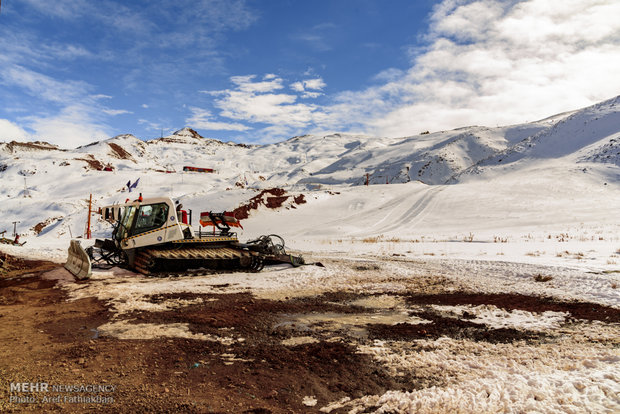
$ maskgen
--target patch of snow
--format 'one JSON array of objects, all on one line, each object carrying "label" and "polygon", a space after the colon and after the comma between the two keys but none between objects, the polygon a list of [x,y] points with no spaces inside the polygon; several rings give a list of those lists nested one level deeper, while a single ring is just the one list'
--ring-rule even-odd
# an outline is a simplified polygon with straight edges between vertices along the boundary
[{"label": "patch of snow", "polygon": [[319,341],[315,338],[308,336],[299,336],[297,337],[292,337],[281,341],[281,344],[287,346],[294,346],[313,343],[318,343]]},{"label": "patch of snow", "polygon": [[442,338],[435,341],[416,341],[417,346],[422,345],[428,350],[413,349],[410,343],[377,341],[373,346],[360,346],[360,351],[369,354],[384,364],[396,375],[412,371],[419,377],[435,378],[444,384],[409,392],[389,391],[381,396],[369,396],[347,402],[346,406],[356,412],[363,411],[367,407],[374,407],[380,412],[408,413],[413,412],[427,413],[444,412],[495,412],[509,409],[516,412],[614,412],[620,409],[620,400],[616,397],[620,391],[620,354],[617,350],[604,347],[594,343],[569,340],[563,342],[561,347],[554,343],[531,346],[520,344],[490,344]]},{"label": "patch of snow", "polygon": [[192,333],[189,329],[188,324],[182,323],[161,324],[143,323],[131,323],[131,321],[123,320],[121,321],[109,322],[96,328],[101,336],[110,336],[122,339],[150,339],[162,337],[174,337],[219,342],[225,345],[230,345],[236,342],[235,338],[221,337],[200,333]]},{"label": "patch of snow", "polygon": [[431,305],[432,308],[441,312],[446,312],[461,317],[466,312],[476,317],[472,319],[467,318],[469,322],[483,324],[495,329],[504,328],[508,328],[521,329],[533,331],[543,331],[559,328],[569,314],[568,312],[561,312],[547,311],[540,313],[530,312],[516,309],[509,311],[492,305],[470,306],[472,305],[461,306]]},{"label": "patch of snow", "polygon": [[302,401],[302,404],[308,407],[312,407],[316,406],[317,402],[318,402],[316,398],[313,396],[305,396]]}]

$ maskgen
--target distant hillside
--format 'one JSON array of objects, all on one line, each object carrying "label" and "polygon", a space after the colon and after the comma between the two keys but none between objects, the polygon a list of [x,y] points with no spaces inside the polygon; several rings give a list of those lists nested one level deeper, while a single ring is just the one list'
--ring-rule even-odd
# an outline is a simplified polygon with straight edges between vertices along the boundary
[{"label": "distant hillside", "polygon": [[[92,193],[97,204],[117,202],[134,197],[125,184],[138,182],[137,191],[148,197],[167,195],[185,200],[184,204],[198,211],[203,209],[224,210],[238,207],[264,189],[283,188],[293,195],[322,189],[342,191],[351,186],[386,184],[418,182],[420,191],[404,192],[413,204],[427,207],[436,205],[430,202],[437,192],[431,190],[425,199],[417,199],[427,186],[477,182],[485,189],[484,184],[505,176],[504,183],[519,183],[542,177],[552,185],[570,175],[575,185],[582,188],[620,182],[620,96],[594,106],[531,123],[495,128],[476,126],[399,138],[388,138],[341,134],[321,136],[307,135],[268,145],[244,145],[204,138],[191,128],[184,128],[167,137],[144,141],[130,135],[122,135],[70,150],[44,142],[0,142],[0,200],[0,232],[15,220],[31,234],[81,234],[86,212],[86,198]],[[405,199],[401,216],[405,221],[416,218],[418,210],[413,208],[410,212]],[[184,166],[212,169],[213,173],[183,172]],[[535,191],[547,192],[548,184],[538,183]],[[365,203],[359,200],[345,208],[356,209]],[[474,197],[470,209],[476,209],[477,201]],[[379,203],[375,215],[383,208]]]},{"label": "distant hillside", "polygon": [[556,122],[549,128],[544,129],[489,157],[481,160],[464,171],[461,178],[467,175],[478,175],[488,171],[500,169],[506,170],[518,168],[520,164],[565,158],[569,162],[576,164],[593,163],[605,163],[620,166],[620,96],[573,113],[566,117]]}]

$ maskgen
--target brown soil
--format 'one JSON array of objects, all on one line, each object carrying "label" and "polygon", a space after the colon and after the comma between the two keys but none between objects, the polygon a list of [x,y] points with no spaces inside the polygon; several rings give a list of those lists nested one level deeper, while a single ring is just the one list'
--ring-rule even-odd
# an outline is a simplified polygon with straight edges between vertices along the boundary
[{"label": "brown soil", "polygon": [[273,209],[276,208],[281,207],[284,202],[290,197],[288,196],[282,196],[278,197],[267,197],[266,202],[266,206]]},{"label": "brown soil", "polygon": [[43,229],[49,225],[63,218],[59,216],[60,217],[57,217],[49,218],[44,221],[37,224],[30,229],[37,235],[40,234]]},{"label": "brown soil", "polygon": [[58,146],[43,141],[27,142],[22,142],[12,141],[4,145],[9,151],[14,152],[19,149],[26,150],[42,150],[44,151],[59,150]]},{"label": "brown soil", "polygon": [[435,304],[456,306],[457,305],[493,305],[508,310],[521,310],[533,312],[543,312],[548,311],[563,312],[567,312],[575,319],[581,319],[593,321],[601,321],[615,323],[620,322],[620,309],[617,309],[597,304],[580,302],[561,302],[551,298],[544,298],[514,294],[488,294],[462,293],[455,293],[436,295],[411,295],[407,298],[409,303],[414,304]]},{"label": "brown soil", "polygon": [[416,339],[436,339],[443,336],[459,339],[468,339],[478,342],[482,341],[492,343],[510,343],[518,341],[536,342],[546,337],[542,334],[529,332],[508,328],[493,329],[481,324],[477,324],[460,319],[443,317],[433,312],[418,312],[414,314],[433,323],[416,324],[402,323],[395,325],[374,324],[368,327],[370,338],[379,339],[409,340]]},{"label": "brown soil", "polygon": [[233,212],[235,217],[239,220],[244,219],[248,219],[250,210],[256,210],[260,205],[264,205],[265,203],[263,199],[263,195],[270,194],[276,197],[280,197],[285,194],[285,190],[276,188],[262,190],[260,193],[253,197],[244,204],[236,208]]},{"label": "brown soil", "polygon": [[[221,294],[174,293],[151,295],[152,304],[181,299],[202,301],[167,312],[136,312],[120,315],[111,313],[107,304],[93,298],[69,301],[66,293],[50,275],[64,273],[59,264],[42,261],[29,261],[0,253],[0,411],[65,412],[175,412],[289,413],[316,412],[328,403],[347,397],[353,398],[395,390],[409,391],[441,384],[444,379],[418,376],[414,373],[396,377],[368,355],[359,353],[346,327],[329,334],[293,324],[281,327],[281,320],[295,321],[294,315],[369,313],[372,309],[351,305],[354,300],[371,296],[349,292],[333,292],[309,297],[280,300],[259,299],[249,293]],[[618,311],[598,305],[555,302],[549,299],[515,295],[478,295],[469,293],[418,295],[412,293],[404,297],[410,303],[423,307],[416,315],[433,322],[425,325],[399,324],[394,325],[376,324],[365,325],[369,337],[355,340],[369,345],[374,340],[409,340],[444,336],[489,342],[527,341],[531,343],[555,340],[542,334],[511,329],[492,329],[461,319],[446,317],[423,306],[429,304],[492,304],[506,309],[543,310],[569,310],[574,317],[608,322],[618,317]],[[100,335],[99,326],[119,319],[134,324],[144,323],[159,324],[186,323],[191,332],[237,339],[230,345],[209,341],[180,338],[125,340]],[[53,385],[105,385],[114,387],[113,391],[94,394],[114,400],[97,404],[41,401],[44,396],[64,398],[68,393],[52,392],[19,393],[10,391],[10,384],[44,382]],[[311,337],[314,342],[291,346],[282,342],[301,335]],[[9,400],[11,396],[34,396],[38,402],[18,404]],[[314,396],[319,402],[314,408],[302,404],[304,396]],[[94,395],[89,393],[68,394],[84,396]],[[222,292],[229,285],[220,285]]]},{"label": "brown soil", "polygon": [[[291,312],[342,311],[343,305],[324,303],[323,299],[282,301],[257,300],[248,294],[206,295],[204,299],[217,299],[171,312],[132,314],[125,317],[148,323],[181,322],[189,323],[192,331],[222,335],[221,328],[228,328],[237,337],[244,337],[246,341],[227,346],[216,342],[175,338],[164,338],[145,340],[124,340],[98,336],[97,328],[112,319],[106,305],[93,298],[68,301],[65,292],[56,286],[56,281],[41,279],[41,272],[61,266],[53,263],[24,261],[12,258],[10,262],[23,273],[35,273],[31,277],[0,280],[0,411],[56,411],[85,412],[200,412],[269,413],[316,412],[318,407],[310,408],[301,404],[304,396],[315,396],[322,405],[346,396],[354,397],[385,392],[389,389],[412,389],[416,385],[405,378],[393,378],[368,356],[357,353],[355,347],[343,341],[312,343],[286,347],[280,342],[291,334],[272,329],[277,315]],[[67,395],[56,392],[24,393],[10,392],[10,383],[43,382],[53,385],[107,384],[115,387],[113,392],[98,394],[114,401],[104,404],[42,402],[41,398]],[[37,403],[22,404],[10,403],[10,396],[36,396]],[[151,301],[198,297],[192,294],[154,295]]]},{"label": "brown soil", "polygon": [[0,252],[0,288],[2,288],[2,284],[7,279],[9,279],[30,274],[35,274],[50,270],[59,266],[58,264],[46,261],[36,260],[28,260],[12,256],[2,252]]},{"label": "brown soil", "polygon": [[111,150],[112,156],[113,156],[120,159],[130,160],[135,162],[135,160],[132,155],[119,145],[115,143],[108,143],[109,146]]},{"label": "brown soil", "polygon": [[[275,209],[281,207],[288,198],[289,200],[290,195],[286,195],[286,191],[279,188],[264,189],[245,203],[235,209],[233,212],[236,218],[240,220],[248,218],[251,211],[258,209],[261,204],[271,209]],[[293,203],[290,207],[295,207],[294,204],[302,204],[306,203],[305,197],[302,193],[293,197]]]},{"label": "brown soil", "polygon": [[84,161],[87,163],[87,166],[83,167],[87,170],[93,170],[102,171],[105,167],[103,163],[96,159],[94,157],[92,154],[86,154],[88,155],[84,158],[75,158],[75,160]]}]

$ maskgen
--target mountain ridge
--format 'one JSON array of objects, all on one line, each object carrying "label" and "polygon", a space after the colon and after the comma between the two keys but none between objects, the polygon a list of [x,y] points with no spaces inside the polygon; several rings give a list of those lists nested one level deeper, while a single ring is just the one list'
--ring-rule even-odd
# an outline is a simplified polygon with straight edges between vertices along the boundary
[{"label": "mountain ridge", "polygon": [[[294,217],[310,205],[341,192],[346,201],[343,212],[324,211],[320,221],[335,213],[331,223],[343,222],[342,213],[355,210],[364,217],[366,206],[373,206],[369,214],[379,217],[385,205],[378,202],[370,203],[360,195],[393,199],[392,190],[406,198],[389,202],[400,207],[394,214],[404,221],[401,225],[416,228],[423,216],[458,214],[450,206],[459,205],[466,224],[469,212],[478,210],[482,199],[493,205],[500,193],[503,199],[497,209],[509,211],[516,217],[515,206],[526,210],[541,200],[558,208],[577,191],[583,196],[605,203],[606,195],[620,184],[620,96],[596,105],[535,122],[502,127],[473,126],[406,137],[380,138],[351,134],[303,135],[273,144],[253,146],[207,139],[187,127],[167,137],[144,141],[130,134],[120,135],[71,150],[63,149],[45,142],[21,143],[0,143],[0,200],[0,215],[7,222],[20,221],[29,229],[54,217],[54,231],[41,232],[46,237],[57,237],[77,231],[76,225],[84,226],[87,194],[93,193],[97,205],[104,205],[131,198],[126,184],[139,181],[138,191],[146,197],[171,196],[199,212],[207,206],[215,211],[234,209],[265,189],[282,188],[292,195],[305,194],[308,203],[286,214]],[[580,210],[573,214],[561,213],[562,220],[590,216]],[[572,186],[562,190],[559,202],[549,199],[566,182]],[[185,166],[207,169],[213,173],[182,172]],[[484,213],[499,220],[504,216],[494,210]],[[309,234],[316,230],[312,226],[297,233]],[[354,229],[357,222],[350,224],[352,235],[364,231]],[[408,189],[384,184],[409,184]],[[375,233],[386,229],[369,224]],[[555,222],[553,217],[542,215],[540,219]],[[300,226],[291,218],[290,227]],[[427,228],[437,228],[440,224],[434,223]]]}]

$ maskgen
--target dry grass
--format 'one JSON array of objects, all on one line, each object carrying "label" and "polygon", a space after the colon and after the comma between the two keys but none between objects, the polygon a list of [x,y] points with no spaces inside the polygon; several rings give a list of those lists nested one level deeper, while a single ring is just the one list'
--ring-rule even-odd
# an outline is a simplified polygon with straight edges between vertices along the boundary
[{"label": "dry grass", "polygon": [[381,236],[375,236],[373,237],[368,237],[361,239],[362,243],[377,243],[381,240]]},{"label": "dry grass", "polygon": [[374,236],[368,237],[361,239],[362,244],[363,243],[373,243],[386,242],[391,243],[412,242],[419,242],[419,240],[408,240],[395,237],[388,238],[383,235],[378,235],[380,236]]},{"label": "dry grass", "polygon": [[556,257],[560,257],[571,258],[579,260],[581,260],[585,258],[585,253],[581,252],[572,253],[567,250],[555,254],[557,255],[556,256]]},{"label": "dry grass", "polygon": [[543,252],[536,250],[538,251],[524,253],[528,256],[534,257],[538,257],[545,253],[543,250]]}]

